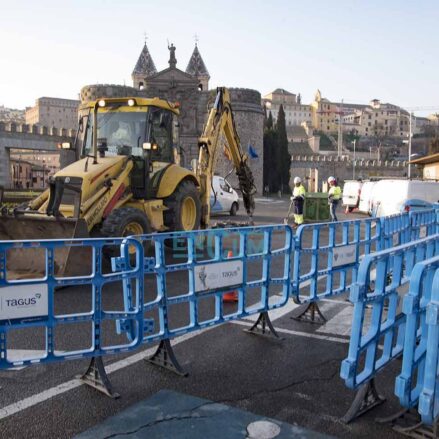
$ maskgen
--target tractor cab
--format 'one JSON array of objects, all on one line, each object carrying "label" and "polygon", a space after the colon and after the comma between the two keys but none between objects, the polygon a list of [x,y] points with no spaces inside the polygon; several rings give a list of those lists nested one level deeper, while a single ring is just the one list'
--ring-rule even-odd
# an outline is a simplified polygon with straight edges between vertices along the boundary
[{"label": "tractor cab", "polygon": [[118,99],[102,99],[82,107],[79,127],[78,146],[82,157],[93,156],[97,153],[104,156],[129,155],[140,157],[149,156],[151,160],[168,163],[173,163],[176,155],[173,150],[177,148],[178,136],[178,107],[173,105],[166,101],[157,98],[151,99],[130,98]]},{"label": "tractor cab", "polygon": [[135,198],[150,198],[154,196],[153,188],[149,183],[153,176],[172,163],[180,164],[180,157],[178,143],[178,118],[179,112],[176,106],[162,99],[126,98],[99,99],[82,107],[76,149],[81,152],[81,157],[94,159],[90,167],[106,157],[123,156],[129,156],[133,162],[134,168],[131,177],[131,187]]}]

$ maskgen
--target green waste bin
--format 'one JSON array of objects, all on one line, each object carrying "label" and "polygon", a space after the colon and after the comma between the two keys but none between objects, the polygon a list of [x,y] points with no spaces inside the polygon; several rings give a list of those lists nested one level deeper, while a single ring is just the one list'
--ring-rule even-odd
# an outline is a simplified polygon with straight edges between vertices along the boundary
[{"label": "green waste bin", "polygon": [[305,197],[304,210],[304,221],[309,222],[322,222],[329,221],[330,217],[330,211],[328,203],[328,193],[307,193]]}]

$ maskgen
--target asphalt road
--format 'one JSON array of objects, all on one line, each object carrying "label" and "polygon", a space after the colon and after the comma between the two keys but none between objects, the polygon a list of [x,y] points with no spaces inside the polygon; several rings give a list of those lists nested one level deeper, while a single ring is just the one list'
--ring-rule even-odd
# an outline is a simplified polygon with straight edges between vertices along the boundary
[{"label": "asphalt road", "polygon": [[[342,296],[334,300],[323,301],[321,308],[328,320],[323,326],[294,321],[290,317],[296,306],[292,303],[271,313],[272,322],[284,340],[280,341],[251,335],[242,330],[251,327],[254,318],[212,327],[175,338],[172,343],[179,362],[189,375],[183,378],[142,360],[153,353],[156,345],[147,345],[132,353],[105,357],[104,361],[114,389],[122,396],[118,399],[111,399],[80,383],[75,377],[87,370],[88,360],[77,360],[57,364],[37,365],[18,370],[0,371],[0,438],[68,438],[80,433],[163,389],[168,389],[222,403],[275,419],[338,437],[378,437],[395,438],[399,436],[388,426],[375,423],[374,418],[388,415],[401,409],[393,394],[394,378],[398,371],[398,361],[378,375],[377,382],[380,392],[387,397],[387,402],[353,423],[346,425],[339,419],[346,413],[354,396],[339,377],[340,364],[347,354],[352,305]],[[75,287],[59,291],[56,300],[57,309],[61,312],[73,309],[77,312],[90,310],[91,304],[89,287]],[[254,219],[257,224],[281,223],[288,209],[289,199],[258,199]],[[59,350],[81,348],[90,337],[90,324],[84,323],[63,327],[57,335]],[[44,334],[38,330],[28,330],[12,335],[13,349],[36,350],[44,348]],[[114,285],[104,293],[104,309],[122,309],[121,285]],[[183,277],[176,276],[167,284],[172,295],[185,290]],[[109,325],[105,337],[110,345],[123,340]],[[172,316],[177,326],[185,323],[185,313],[178,309]],[[241,215],[236,220],[245,221],[245,217]],[[206,301],[206,316],[210,306]]]}]

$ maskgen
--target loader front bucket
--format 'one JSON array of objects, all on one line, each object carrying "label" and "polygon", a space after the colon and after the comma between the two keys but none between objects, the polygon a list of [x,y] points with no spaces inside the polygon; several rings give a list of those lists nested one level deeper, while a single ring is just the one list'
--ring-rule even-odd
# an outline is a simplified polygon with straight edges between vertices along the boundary
[{"label": "loader front bucket", "polygon": [[[0,216],[0,240],[16,240],[20,241],[35,240],[39,241],[51,239],[60,239],[85,238],[89,236],[87,225],[83,219],[58,218],[28,214],[16,216]],[[46,276],[46,250],[38,246],[38,242],[31,248],[14,248],[7,251],[6,258],[7,275],[9,279],[37,278]],[[77,276],[91,273],[91,248],[86,248],[64,246],[55,250],[54,257],[54,272],[57,277]]]}]

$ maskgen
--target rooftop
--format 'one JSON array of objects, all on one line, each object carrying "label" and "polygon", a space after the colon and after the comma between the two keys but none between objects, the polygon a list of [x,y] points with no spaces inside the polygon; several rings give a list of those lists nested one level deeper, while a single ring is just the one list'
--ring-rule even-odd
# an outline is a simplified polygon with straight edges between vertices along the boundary
[{"label": "rooftop", "polygon": [[286,90],[281,88],[278,88],[274,90],[271,94],[279,94],[295,96],[294,94]]},{"label": "rooftop", "polygon": [[408,163],[413,164],[423,164],[423,165],[435,163],[439,163],[439,153],[435,153],[435,154],[428,155],[423,157],[412,160]]}]

